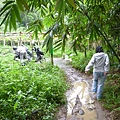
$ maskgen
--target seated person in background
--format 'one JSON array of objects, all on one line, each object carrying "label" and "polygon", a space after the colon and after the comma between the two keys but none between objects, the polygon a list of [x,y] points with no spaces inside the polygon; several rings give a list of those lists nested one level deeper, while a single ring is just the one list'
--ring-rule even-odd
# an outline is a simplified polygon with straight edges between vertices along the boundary
[{"label": "seated person in background", "polygon": [[17,57],[19,60],[20,58],[20,62],[23,63],[24,61],[24,59],[28,59],[27,56],[27,52],[25,48],[26,47],[20,46],[16,47],[15,45],[13,48],[15,54],[14,59],[15,61]]}]

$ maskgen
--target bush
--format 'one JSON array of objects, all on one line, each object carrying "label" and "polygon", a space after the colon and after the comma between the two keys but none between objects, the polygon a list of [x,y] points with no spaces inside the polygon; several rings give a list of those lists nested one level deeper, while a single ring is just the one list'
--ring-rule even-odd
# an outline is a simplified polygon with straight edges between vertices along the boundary
[{"label": "bush", "polygon": [[7,54],[9,55],[2,57],[4,58],[0,58],[0,92],[0,111],[1,111],[0,115],[0,119],[15,120],[33,119],[42,120],[53,120],[54,117],[58,107],[63,104],[65,104],[66,101],[64,93],[65,93],[68,86],[65,80],[65,75],[63,71],[61,70],[56,66],[52,66],[51,64],[47,63],[42,64],[38,64],[32,61],[25,66],[21,66],[18,61],[13,61],[13,56],[10,55],[12,54]]},{"label": "bush", "polygon": [[111,114],[111,116],[112,120],[115,120],[120,118],[120,73],[118,73],[112,74],[112,73],[108,75],[106,80],[105,82],[103,96],[101,100],[101,103],[104,108],[108,110]]},{"label": "bush", "polygon": [[[75,68],[81,71],[82,72],[84,72],[86,66],[91,58],[93,54],[92,50],[91,52],[90,50],[87,54],[87,57],[84,56],[84,53],[78,53],[78,55],[74,55],[72,58],[72,60],[71,65]],[[91,71],[92,71],[92,70],[91,69]]]}]

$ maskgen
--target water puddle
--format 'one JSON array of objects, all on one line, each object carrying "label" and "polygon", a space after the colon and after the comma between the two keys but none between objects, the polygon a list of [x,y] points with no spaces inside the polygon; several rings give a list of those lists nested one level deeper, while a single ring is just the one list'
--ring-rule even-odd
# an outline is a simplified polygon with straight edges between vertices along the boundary
[{"label": "water puddle", "polygon": [[90,96],[88,89],[89,87],[88,83],[85,81],[77,81],[75,82],[74,82],[72,90],[71,90],[66,93],[68,105],[67,106],[67,120],[77,120],[75,119],[84,120],[97,120],[97,114],[96,114],[94,102],[95,102]]}]

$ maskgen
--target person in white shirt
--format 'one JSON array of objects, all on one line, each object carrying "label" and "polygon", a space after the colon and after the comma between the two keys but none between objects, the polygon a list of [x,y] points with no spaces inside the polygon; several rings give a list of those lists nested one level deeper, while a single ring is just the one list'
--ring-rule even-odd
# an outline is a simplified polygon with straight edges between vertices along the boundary
[{"label": "person in white shirt", "polygon": [[27,52],[25,47],[23,46],[17,46],[19,47],[14,46],[13,49],[15,54],[14,59],[15,61],[16,58],[20,59],[20,62],[23,63],[25,58],[26,60],[27,58]]},{"label": "person in white shirt", "polygon": [[94,98],[98,100],[102,97],[103,87],[104,89],[104,84],[106,77],[106,76],[110,69],[110,64],[108,55],[104,53],[103,48],[100,46],[99,45],[96,49],[96,52],[92,57],[85,69],[85,73],[87,73],[93,66],[93,77],[92,90],[93,94],[95,94],[96,98]]}]

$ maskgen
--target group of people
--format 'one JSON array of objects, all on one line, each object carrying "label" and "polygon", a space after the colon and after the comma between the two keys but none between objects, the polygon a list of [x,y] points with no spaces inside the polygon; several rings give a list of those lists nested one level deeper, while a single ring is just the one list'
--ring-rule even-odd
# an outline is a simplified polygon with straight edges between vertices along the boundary
[{"label": "group of people", "polygon": [[[33,53],[34,52],[29,51],[27,47],[23,45],[19,46],[13,46],[14,53],[15,55],[14,56],[14,60],[15,60],[19,59],[22,64],[24,63],[24,60],[30,61],[32,59]],[[37,47],[33,46],[35,47],[31,50],[34,51],[35,51],[36,55],[37,56],[35,61],[37,62],[41,60],[43,55],[45,54],[39,49],[41,48]]]}]

